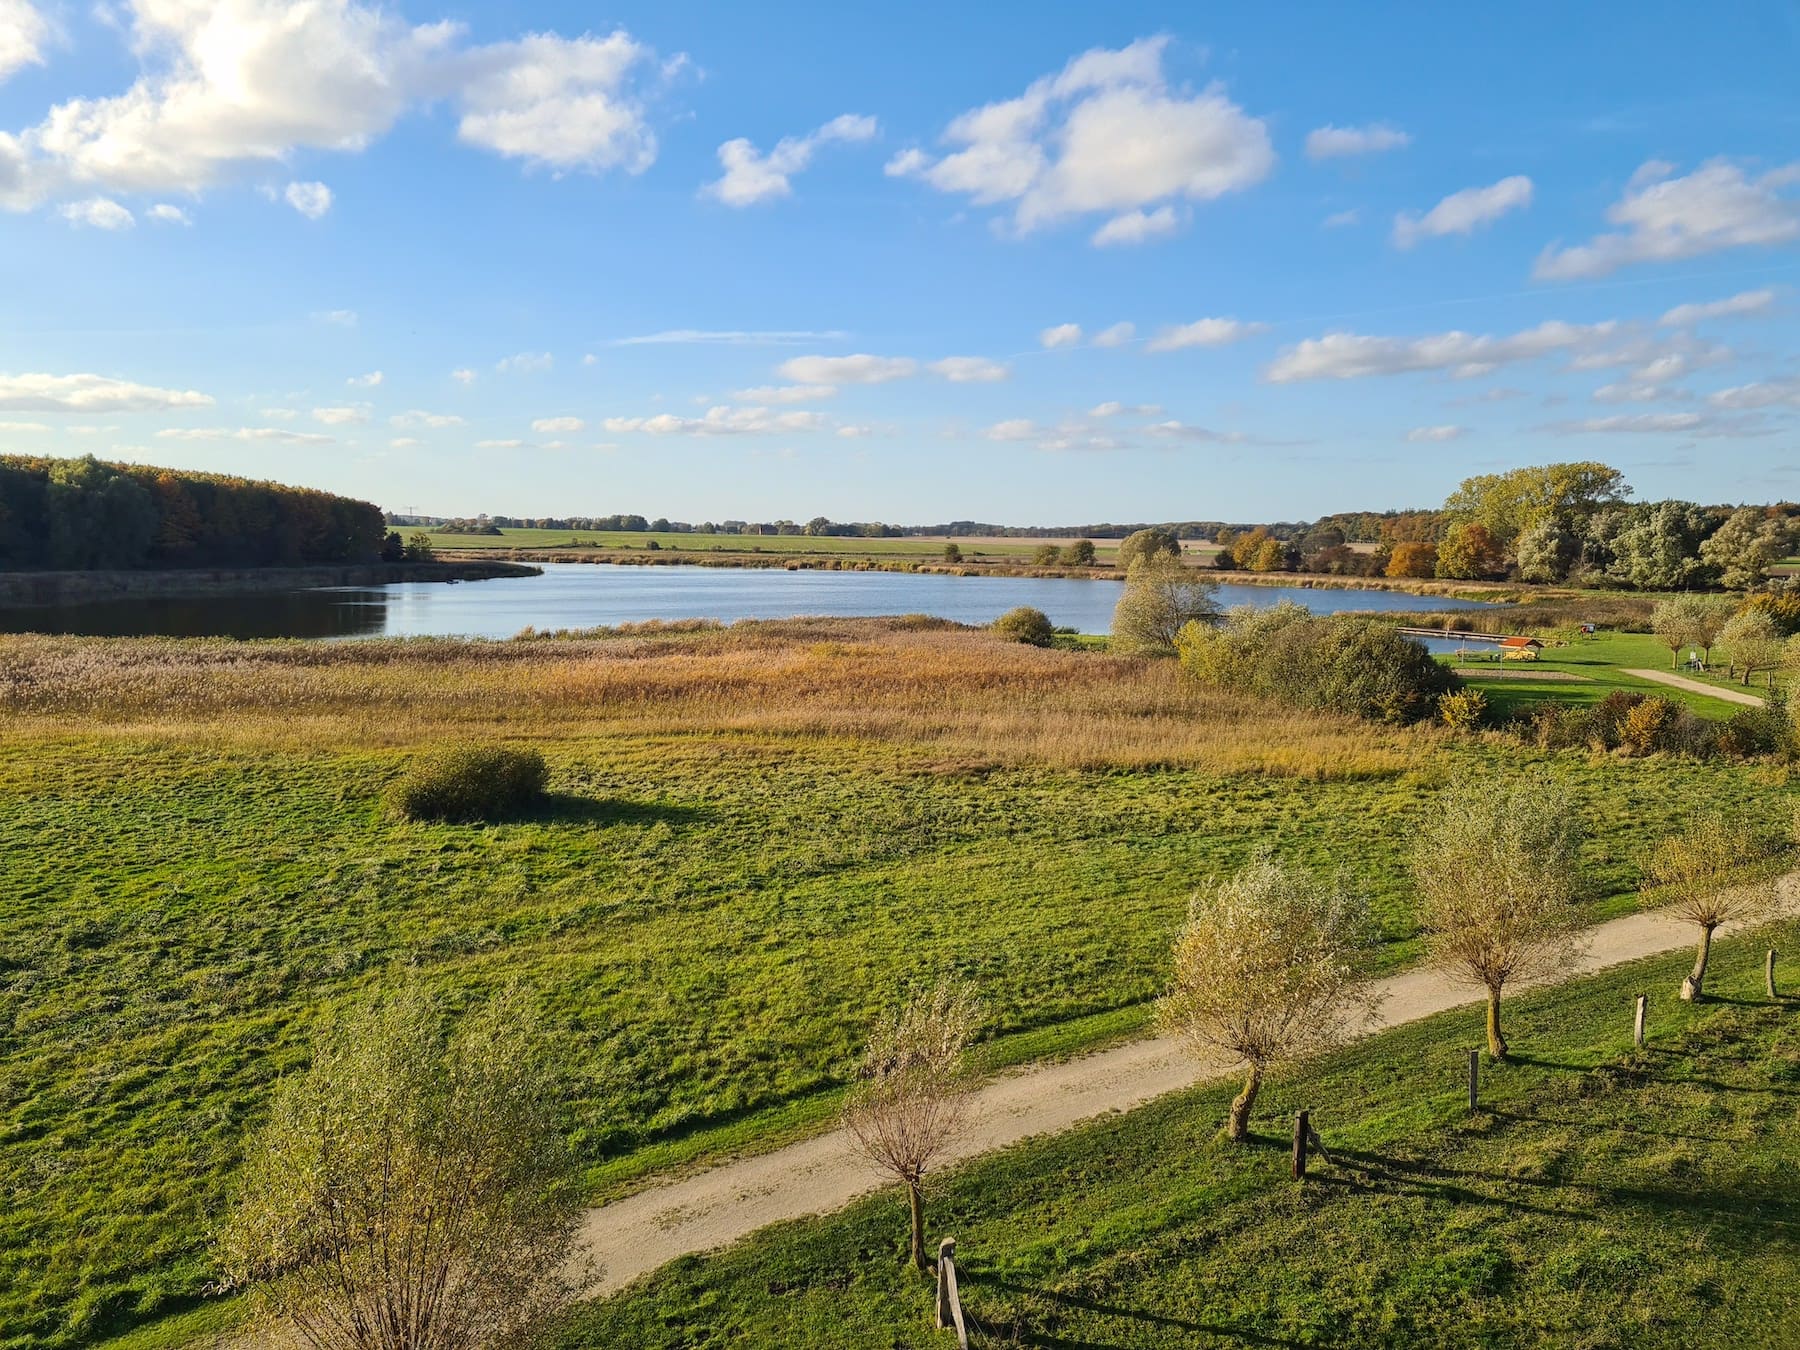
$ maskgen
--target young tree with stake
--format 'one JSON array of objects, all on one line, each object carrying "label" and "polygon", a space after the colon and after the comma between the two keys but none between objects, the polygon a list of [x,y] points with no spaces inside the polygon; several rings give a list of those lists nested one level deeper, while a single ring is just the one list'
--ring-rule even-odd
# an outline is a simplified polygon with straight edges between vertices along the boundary
[{"label": "young tree with stake", "polygon": [[1487,1036],[1490,1058],[1503,1061],[1509,1051],[1499,1016],[1502,995],[1507,985],[1564,972],[1582,951],[1576,934],[1581,827],[1574,801],[1552,782],[1520,779],[1476,781],[1451,790],[1440,799],[1434,819],[1424,828],[1412,862],[1420,903],[1420,918],[1434,963],[1453,976],[1483,988],[1487,995]]},{"label": "young tree with stake", "polygon": [[1730,921],[1753,921],[1769,913],[1776,900],[1777,879],[1759,864],[1769,851],[1747,822],[1735,821],[1713,810],[1697,815],[1686,828],[1663,838],[1653,849],[1645,869],[1646,887],[1653,892],[1650,898],[1669,902],[1672,915],[1699,928],[1695,964],[1681,986],[1680,997],[1686,1001],[1700,1001],[1704,996],[1704,983],[1715,929]]},{"label": "young tree with stake", "polygon": [[873,1165],[902,1183],[907,1189],[911,1222],[911,1261],[921,1271],[927,1270],[924,1237],[923,1189],[926,1173],[966,1131],[973,1092],[965,1056],[979,1022],[979,1005],[967,984],[947,981],[911,999],[893,1020],[878,1028],[868,1045],[862,1074],[845,1108],[845,1124],[857,1151]]},{"label": "young tree with stake", "polygon": [[1173,985],[1157,1006],[1161,1025],[1204,1059],[1223,1053],[1248,1065],[1243,1089],[1232,1104],[1225,1132],[1233,1142],[1246,1140],[1250,1115],[1266,1072],[1338,1044],[1367,1024],[1374,1002],[1358,984],[1354,956],[1369,930],[1366,905],[1333,881],[1315,877],[1264,852],[1235,874],[1216,880],[1192,899],[1187,922],[1175,943]]}]

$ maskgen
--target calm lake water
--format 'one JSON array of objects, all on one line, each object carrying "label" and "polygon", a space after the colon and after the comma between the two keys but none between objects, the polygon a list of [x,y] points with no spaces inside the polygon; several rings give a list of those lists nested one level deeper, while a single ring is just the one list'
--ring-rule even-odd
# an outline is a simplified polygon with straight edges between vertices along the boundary
[{"label": "calm lake water", "polygon": [[[1090,633],[1107,632],[1122,587],[1118,581],[1063,578],[963,577],[910,573],[805,571],[589,564],[544,564],[544,576],[458,583],[406,583],[366,589],[326,589],[247,597],[142,599],[46,609],[0,611],[0,631],[122,636],[135,635],[331,638],[428,635],[506,638],[529,626],[541,629],[580,628],[657,619],[709,618],[724,621],[806,615],[861,616],[925,613],[967,623],[985,623],[1017,605],[1042,609],[1055,624]],[[1289,598],[1316,612],[1481,608],[1480,604],[1396,592],[1222,585],[1221,605],[1270,605]]]}]

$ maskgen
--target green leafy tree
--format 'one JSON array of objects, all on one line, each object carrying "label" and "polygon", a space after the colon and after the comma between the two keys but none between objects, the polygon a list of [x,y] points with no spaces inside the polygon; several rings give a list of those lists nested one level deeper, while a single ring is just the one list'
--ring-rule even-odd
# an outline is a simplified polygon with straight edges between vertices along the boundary
[{"label": "green leafy tree", "polygon": [[1243,1088],[1232,1104],[1224,1134],[1235,1142],[1247,1139],[1249,1119],[1265,1076],[1273,1066],[1293,1063],[1337,1045],[1366,1026],[1374,1006],[1366,987],[1358,984],[1355,957],[1370,931],[1367,905],[1336,882],[1318,878],[1265,852],[1235,873],[1213,881],[1192,898],[1186,923],[1175,942],[1172,986],[1158,1004],[1158,1019],[1165,1032],[1181,1040],[1205,1062],[1243,1062],[1247,1067]]},{"label": "green leafy tree", "polygon": [[1121,542],[1116,552],[1115,566],[1122,571],[1129,571],[1132,565],[1140,559],[1161,555],[1178,558],[1182,555],[1180,542],[1174,531],[1161,527],[1150,527],[1130,533]]},{"label": "green leafy tree", "polygon": [[1700,545],[1712,525],[1706,511],[1688,502],[1664,501],[1632,509],[1610,543],[1612,561],[1606,572],[1613,580],[1640,590],[1683,590],[1705,585],[1714,577],[1711,567],[1700,555]]},{"label": "green leafy tree", "polygon": [[1487,994],[1487,1042],[1491,1058],[1505,1059],[1509,1048],[1501,1027],[1501,996],[1510,984],[1566,972],[1580,952],[1576,934],[1582,831],[1577,805],[1554,780],[1485,778],[1468,782],[1444,794],[1420,830],[1413,858],[1413,873],[1419,897],[1419,917],[1433,962],[1452,976],[1482,988]]},{"label": "green leafy tree", "polygon": [[1795,543],[1791,524],[1783,517],[1769,515],[1759,508],[1747,506],[1736,510],[1700,547],[1701,558],[1718,572],[1720,584],[1730,590],[1746,591],[1763,583],[1767,569],[1787,556]]},{"label": "green leafy tree", "polygon": [[1060,552],[1056,545],[1046,543],[1035,547],[1033,554],[1033,564],[1042,567],[1055,565],[1059,562]]},{"label": "green leafy tree", "polygon": [[953,541],[945,544],[942,551],[943,560],[947,563],[960,563],[963,558],[962,552],[958,544]]},{"label": "green leafy tree", "polygon": [[415,531],[407,537],[404,552],[405,560],[411,562],[425,562],[432,561],[436,555],[429,535],[422,531]]},{"label": "green leafy tree", "polygon": [[1516,562],[1520,579],[1537,584],[1554,584],[1566,580],[1581,555],[1581,541],[1576,532],[1553,520],[1546,520],[1521,533],[1515,544]]},{"label": "green leafy tree", "polygon": [[1083,538],[1072,542],[1061,549],[1059,559],[1062,564],[1068,566],[1094,566],[1096,558],[1095,545],[1091,539]]},{"label": "green leafy tree", "polygon": [[1434,570],[1437,577],[1451,579],[1484,579],[1504,573],[1505,559],[1503,551],[1485,526],[1477,522],[1459,522],[1448,527],[1437,547]]},{"label": "green leafy tree", "polygon": [[1167,555],[1157,555],[1133,565],[1113,615],[1111,634],[1116,650],[1134,653],[1165,653],[1174,651],[1177,634],[1189,623],[1211,623],[1220,616],[1216,603],[1217,583]]},{"label": "green leafy tree", "polygon": [[1498,474],[1480,475],[1466,479],[1445,503],[1445,512],[1485,527],[1500,547],[1509,547],[1524,533],[1546,522],[1568,523],[1591,514],[1602,506],[1623,501],[1631,493],[1619,471],[1597,462],[1585,461],[1522,468]]},{"label": "green leafy tree", "polygon": [[1652,633],[1672,652],[1672,669],[1679,666],[1683,648],[1703,646],[1702,635],[1706,633],[1713,608],[1710,597],[1697,594],[1675,596],[1657,603],[1652,611],[1650,623]]},{"label": "green leafy tree", "polygon": [[1718,633],[1718,642],[1725,648],[1732,671],[1739,673],[1743,684],[1747,685],[1758,671],[1772,671],[1781,661],[1785,644],[1785,636],[1774,620],[1766,613],[1756,609],[1745,609],[1733,616]]},{"label": "green leafy tree", "polygon": [[421,987],[410,984],[345,1019],[319,1043],[310,1068],[283,1083],[239,1180],[237,1203],[219,1238],[218,1258],[227,1288],[248,1289],[268,1344],[294,1336],[315,1350],[472,1350],[520,1342],[580,1290],[569,1275],[582,1208],[578,1169],[557,1125],[555,1086],[533,1012],[519,993],[501,994],[473,1013],[447,1038],[442,1010]]}]

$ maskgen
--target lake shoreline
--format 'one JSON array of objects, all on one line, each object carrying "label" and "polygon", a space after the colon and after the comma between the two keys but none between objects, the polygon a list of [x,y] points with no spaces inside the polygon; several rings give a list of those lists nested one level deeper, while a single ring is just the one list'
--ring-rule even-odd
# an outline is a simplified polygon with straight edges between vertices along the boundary
[{"label": "lake shoreline", "polygon": [[0,609],[35,609],[145,598],[196,598],[252,595],[338,587],[367,587],[409,582],[444,583],[542,575],[542,569],[524,562],[494,559],[454,559],[435,562],[336,564],[295,567],[15,572],[0,573]]}]

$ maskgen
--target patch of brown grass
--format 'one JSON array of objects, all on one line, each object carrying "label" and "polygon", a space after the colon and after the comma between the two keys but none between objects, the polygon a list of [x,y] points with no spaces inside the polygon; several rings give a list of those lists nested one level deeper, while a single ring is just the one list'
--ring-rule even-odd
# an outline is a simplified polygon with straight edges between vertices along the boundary
[{"label": "patch of brown grass", "polygon": [[105,729],[175,738],[311,745],[405,745],[456,735],[555,739],[607,733],[870,740],[894,745],[903,769],[956,775],[974,765],[1033,763],[1085,768],[1173,765],[1320,778],[1386,775],[1416,766],[1434,736],[1273,707],[1186,680],[1175,662],[1021,646],[953,625],[900,620],[797,620],[534,641],[394,640],[329,643],[19,637],[0,639],[0,708],[11,736]]}]

